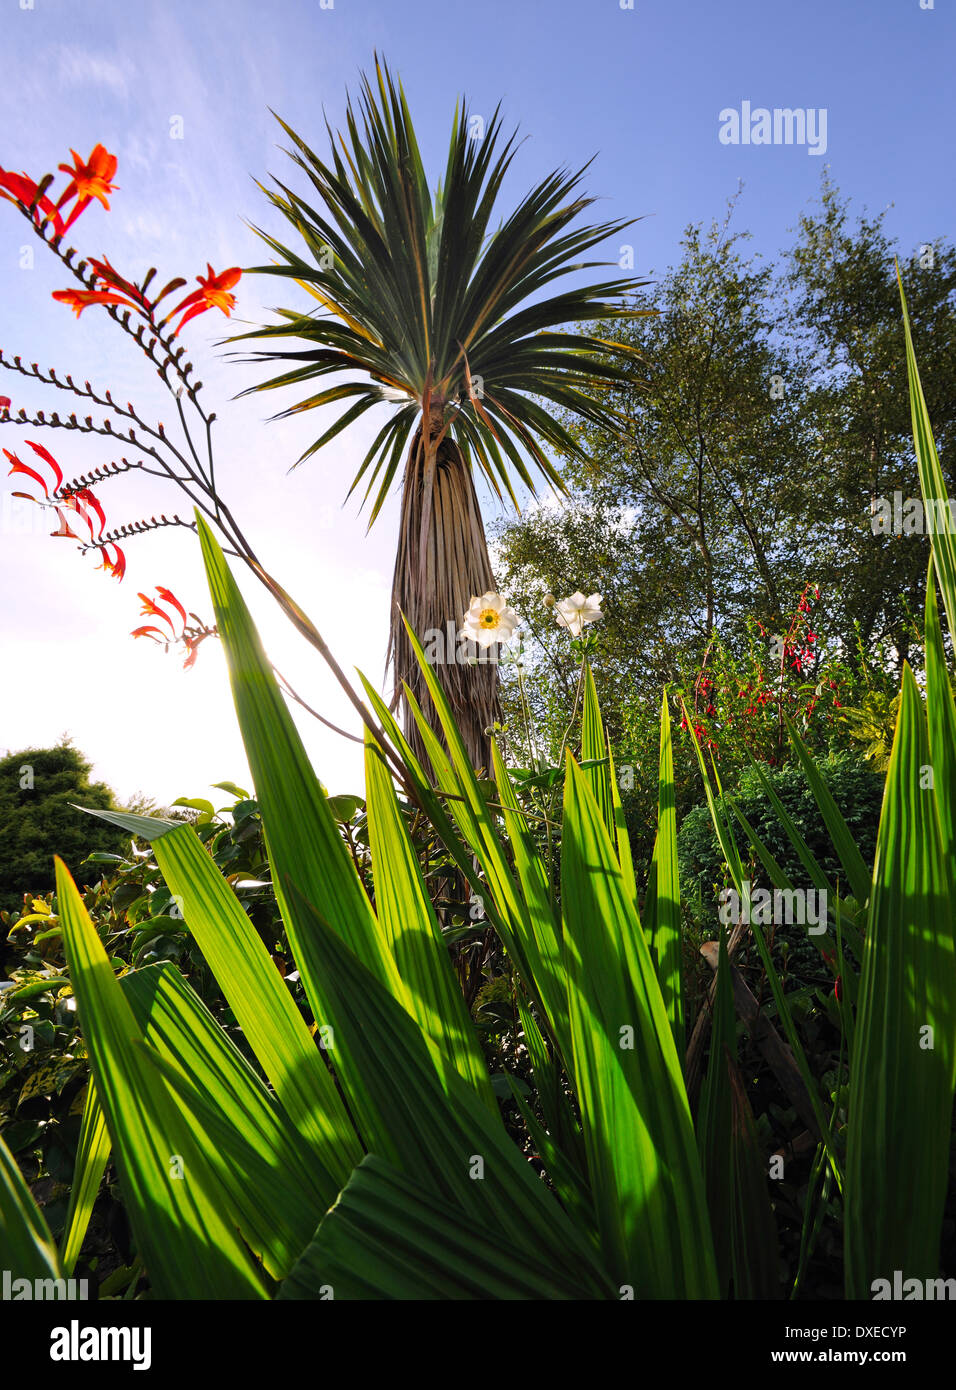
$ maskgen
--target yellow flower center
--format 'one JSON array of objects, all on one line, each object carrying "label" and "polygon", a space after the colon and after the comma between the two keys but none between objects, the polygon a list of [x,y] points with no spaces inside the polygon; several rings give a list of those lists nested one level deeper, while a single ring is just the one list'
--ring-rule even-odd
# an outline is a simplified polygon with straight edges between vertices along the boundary
[{"label": "yellow flower center", "polygon": [[479,625],[484,628],[495,628],[498,624],[499,614],[494,608],[487,608],[482,610],[479,619]]}]

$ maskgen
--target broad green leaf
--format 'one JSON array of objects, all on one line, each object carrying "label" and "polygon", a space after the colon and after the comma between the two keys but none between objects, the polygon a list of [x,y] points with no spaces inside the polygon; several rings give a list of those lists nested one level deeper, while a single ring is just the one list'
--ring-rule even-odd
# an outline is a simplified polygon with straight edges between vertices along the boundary
[{"label": "broad green leaf", "polygon": [[68,1275],[72,1274],[84,1240],[102,1177],[109,1159],[111,1145],[105,1117],[97,1096],[95,1082],[91,1076],[87,1086],[68,1208],[60,1245],[60,1254],[63,1267]]},{"label": "broad green leaf", "polygon": [[328,808],[336,822],[342,824],[348,823],[355,816],[356,812],[363,804],[363,799],[357,795],[344,794],[326,798]]},{"label": "broad green leaf", "polygon": [[608,745],[608,758],[614,828],[615,845],[625,884],[637,908],[637,889],[629,834],[617,779],[613,752]]},{"label": "broad green leaf", "polygon": [[[586,1182],[577,1176],[586,1172],[586,1161],[581,1130],[564,1079],[564,1071],[558,1057],[551,1052],[540,1027],[519,990],[518,1005],[524,1040],[531,1062],[537,1104],[540,1108],[550,1142],[567,1168],[575,1174],[574,1189],[580,1184],[586,1192]],[[554,1171],[554,1165],[541,1151],[564,1206],[570,1211],[578,1204],[577,1192],[567,1193],[563,1174]],[[518,1104],[524,1116],[527,1105]],[[593,1210],[589,1223],[593,1227]]]},{"label": "broad green leaf", "polygon": [[615,837],[615,831],[609,770],[607,759],[608,749],[593,673],[589,663],[585,663],[583,696],[582,703],[581,761],[591,763],[585,774],[588,784],[598,806],[610,836]]},{"label": "broad green leaf", "polygon": [[[328,983],[320,968],[314,935],[300,915],[300,901],[312,903],[366,967],[405,1007],[409,998],[383,932],[372,909],[282,695],[247,608],[214,535],[197,512],[199,532],[216,619],[226,653],[236,711],[262,817],[276,896],[292,952],[315,1020],[320,1030],[332,1022]],[[366,1076],[353,1060],[351,1039],[343,1035],[335,1040],[334,1069],[365,1145],[389,1157],[394,1150],[381,1115],[370,1102]]]},{"label": "broad green leaf", "polygon": [[304,899],[299,906],[308,922],[328,984],[330,1019],[335,1023],[335,1047],[347,1042],[366,1081],[371,1100],[383,1120],[390,1151],[382,1156],[438,1200],[451,1204],[475,1227],[501,1243],[504,1252],[512,1248],[551,1264],[555,1276],[573,1281],[582,1296],[606,1294],[608,1287],[590,1248],[510,1139],[498,1114],[493,1114],[448,1063],[441,1078],[418,1024]]},{"label": "broad green leaf", "polygon": [[[440,718],[451,755],[446,753],[409,688],[405,687],[405,698],[434,771],[437,787],[449,794],[449,813],[482,869],[487,883],[478,891],[484,903],[493,905],[495,926],[530,995],[542,1005],[552,1023],[560,1016],[554,1003],[559,986],[550,973],[548,959],[540,954],[531,907],[525,900],[520,881],[516,881],[503,844],[445,697],[430,668],[422,672]],[[409,641],[422,666],[428,666],[415,635],[409,630]],[[538,923],[547,933],[547,922]]]},{"label": "broad green leaf", "polygon": [[956,709],[946,663],[936,598],[934,566],[931,562],[927,583],[925,630],[926,702],[930,756],[929,766],[939,815],[943,857],[950,871],[950,891],[956,902]]},{"label": "broad green leaf", "polygon": [[53,1240],[44,1217],[30,1191],[10,1151],[0,1135],[0,1270],[9,1271],[12,1279],[59,1279],[63,1274]]},{"label": "broad green leaf", "polygon": [[142,1034],[66,866],[56,859],[56,880],[65,948],[91,1068],[109,1130],[125,1204],[134,1236],[149,1270],[152,1289],[159,1298],[264,1298],[264,1286],[223,1207],[217,1176],[209,1166],[192,1129],[161,1078],[139,1052]]},{"label": "broad green leaf", "polygon": [[[555,917],[546,867],[537,849],[496,741],[492,739],[492,761],[505,827],[511,847],[520,885],[528,911],[528,922],[535,948],[530,953],[525,949],[524,958],[532,962],[526,968],[532,976],[531,984],[547,1010],[549,1031],[562,1054],[569,1045],[568,1021],[560,924]],[[519,936],[524,940],[520,927]]]},{"label": "broad green leaf", "polygon": [[662,695],[660,735],[658,828],[654,851],[655,912],[652,943],[665,1007],[672,1027],[679,1056],[684,1055],[684,1026],[681,975],[682,953],[676,811],[670,717],[666,692]]},{"label": "broad green leaf", "polygon": [[[454,860],[456,867],[476,895],[485,897],[484,888],[474,863],[474,852],[467,850],[440,796],[436,792],[423,767],[408,743],[398,723],[379,694],[360,671],[359,676],[370,704],[393,748],[401,760],[417,799]],[[485,900],[485,913],[504,940],[510,931],[493,901]]]},{"label": "broad green leaf", "polygon": [[950,635],[956,642],[956,531],[944,476],[939,460],[916,360],[907,305],[898,264],[897,277],[900,291],[906,350],[906,358],[913,437],[925,514],[933,519],[930,530],[933,560],[939,579]]},{"label": "broad green leaf", "polygon": [[168,962],[127,973],[120,982],[142,1032],[148,1055],[170,1083],[217,1178],[244,1239],[274,1278],[286,1274],[313,1232],[319,1214],[335,1199],[328,1178],[273,1097],[179,972]]},{"label": "broad green leaf", "polygon": [[953,912],[934,791],[920,774],[930,764],[926,720],[916,683],[908,665],[904,665],[900,711],[888,772],[878,836],[871,905],[862,964],[861,990],[851,1062],[845,1193],[845,1248],[847,1297],[871,1298],[873,1281],[901,1271],[905,1279],[937,1277],[941,1224],[947,1187],[956,1056],[956,963],[954,959]]},{"label": "broad green leaf", "polygon": [[215,789],[221,789],[231,794],[241,800],[249,800],[249,792],[241,788],[231,781],[228,780],[212,784]]},{"label": "broad green leaf", "polygon": [[390,773],[371,733],[367,731],[365,747],[366,796],[377,914],[401,976],[408,990],[409,1009],[437,1050],[447,1055],[464,1079],[497,1115],[497,1106],[480,1046],[423,880],[416,854],[402,819]]},{"label": "broad green leaf", "polygon": [[211,822],[215,813],[211,802],[203,798],[189,798],[181,797],[172,802],[173,806],[181,806],[196,810],[200,812],[194,823],[198,826],[204,825]]},{"label": "broad green leaf", "polygon": [[375,1155],[368,1155],[358,1167],[280,1291],[280,1299],[465,1300],[546,1300],[596,1297],[541,1256],[514,1249],[466,1219],[463,1213]]},{"label": "broad green leaf", "polygon": [[[191,826],[143,818],[139,834],[151,841],[155,859],[188,927],[232,1009],[248,1043],[295,1127],[311,1147],[320,1172],[326,1173],[328,1200],[339,1190],[363,1153],[332,1077],[290,993],[253,924]],[[116,821],[115,813],[101,813],[104,819]]]},{"label": "broad green leaf", "polygon": [[590,1180],[604,1261],[616,1284],[632,1286],[636,1298],[709,1298],[717,1295],[713,1249],[700,1167],[681,1068],[654,965],[601,813],[574,758],[567,756],[561,874],[574,1085],[581,1111]]}]

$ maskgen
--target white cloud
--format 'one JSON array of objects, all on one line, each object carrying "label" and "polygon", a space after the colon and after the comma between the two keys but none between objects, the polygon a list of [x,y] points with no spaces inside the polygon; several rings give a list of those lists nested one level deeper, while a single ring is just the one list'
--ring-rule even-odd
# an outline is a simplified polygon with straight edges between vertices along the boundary
[{"label": "white cloud", "polygon": [[69,85],[83,85],[88,84],[108,88],[116,95],[125,99],[129,95],[130,85],[137,75],[135,65],[127,58],[112,59],[101,54],[79,48],[62,46],[59,50],[57,78],[60,82]]}]

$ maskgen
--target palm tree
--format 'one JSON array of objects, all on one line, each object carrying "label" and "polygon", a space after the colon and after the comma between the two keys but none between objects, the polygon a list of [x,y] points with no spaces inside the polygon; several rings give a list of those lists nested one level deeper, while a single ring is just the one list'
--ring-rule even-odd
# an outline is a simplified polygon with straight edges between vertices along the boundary
[{"label": "palm tree", "polygon": [[[534,492],[532,470],[560,489],[562,480],[544,451],[584,456],[574,436],[556,414],[614,428],[613,412],[601,406],[594,394],[626,378],[626,360],[635,350],[563,327],[634,315],[622,299],[644,282],[622,279],[542,295],[560,277],[609,262],[581,262],[582,255],[629,223],[614,222],[569,229],[592,200],[575,194],[583,172],[553,171],[489,232],[503,180],[515,154],[516,135],[502,142],[498,110],[486,128],[462,106],[456,110],[444,180],[431,195],[402,86],[376,57],[377,92],[364,76],[359,111],[347,102],[347,138],[328,129],[332,161],[326,164],[281,120],[296,149],[288,152],[321,198],[321,213],[277,179],[277,191],[260,186],[300,235],[300,253],[255,227],[278,260],[251,272],[292,278],[320,303],[317,312],[278,309],[282,322],[240,335],[245,338],[296,338],[309,345],[299,351],[269,347],[251,358],[291,364],[280,375],[249,389],[263,390],[343,376],[273,418],[337,402],[351,403],[297,461],[303,462],[375,406],[392,407],[348,490],[364,482],[372,526],[402,466],[400,531],[393,583],[389,652],[398,703],[405,681],[431,717],[431,708],[402,620],[403,613],[417,634],[458,629],[472,598],[495,588],[474,482],[476,469],[499,497],[516,503],[513,476]],[[476,767],[487,764],[486,728],[498,717],[495,664],[462,664],[452,651],[436,671],[452,703]],[[414,747],[422,748],[406,706],[404,720]]]}]

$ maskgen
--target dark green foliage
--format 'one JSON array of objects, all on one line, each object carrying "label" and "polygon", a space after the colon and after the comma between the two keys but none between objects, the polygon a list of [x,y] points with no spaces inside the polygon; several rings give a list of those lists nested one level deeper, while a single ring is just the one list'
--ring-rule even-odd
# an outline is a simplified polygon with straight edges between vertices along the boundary
[{"label": "dark green foliage", "polygon": [[[834,753],[820,760],[819,768],[866,862],[872,861],[883,793],[884,776],[851,753]],[[717,894],[723,882],[723,861],[706,804],[701,803],[688,812],[679,830],[678,839],[682,899],[692,906],[700,902],[703,915],[716,922]],[[779,769],[763,769],[822,869],[835,885],[841,876],[840,865],[802,769],[796,762]],[[812,886],[752,768],[743,772],[733,799],[795,886],[808,888]],[[751,857],[742,827],[736,826],[736,841],[745,866]],[[755,884],[766,881],[758,864],[751,877]],[[843,881],[840,891],[849,892]]]},{"label": "dark green foliage", "polygon": [[12,910],[22,904],[23,893],[43,891],[53,883],[53,855],[58,854],[76,875],[84,859],[93,852],[118,852],[124,847],[124,836],[113,828],[74,809],[75,804],[107,809],[117,805],[108,786],[90,781],[91,764],[66,739],[54,748],[20,750],[0,759],[0,909]]}]

